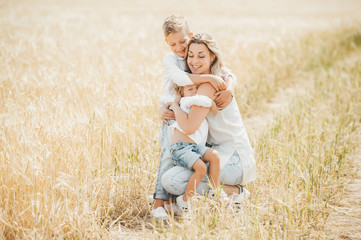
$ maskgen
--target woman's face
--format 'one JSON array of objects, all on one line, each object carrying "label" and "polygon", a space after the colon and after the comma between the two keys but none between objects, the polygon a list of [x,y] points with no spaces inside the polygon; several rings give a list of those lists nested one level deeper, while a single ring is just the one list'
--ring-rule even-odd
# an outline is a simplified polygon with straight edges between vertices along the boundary
[{"label": "woman's face", "polygon": [[193,74],[210,74],[211,64],[215,57],[213,54],[211,54],[207,47],[203,44],[192,43],[189,47],[188,52],[187,63],[190,69]]}]

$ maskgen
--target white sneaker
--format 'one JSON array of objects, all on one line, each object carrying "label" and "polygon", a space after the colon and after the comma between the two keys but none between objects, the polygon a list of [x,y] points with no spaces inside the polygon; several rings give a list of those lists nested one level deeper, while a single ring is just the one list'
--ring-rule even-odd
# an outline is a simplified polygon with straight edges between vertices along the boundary
[{"label": "white sneaker", "polygon": [[250,194],[250,193],[245,187],[238,185],[238,186],[240,190],[240,194],[234,194],[230,196],[231,202],[232,200],[233,205],[239,208],[241,208],[243,203],[244,203],[244,200],[249,198]]},{"label": "white sneaker", "polygon": [[240,190],[240,194],[243,194],[244,198],[245,199],[249,199],[250,195],[250,193],[244,186],[238,185],[238,186]]},{"label": "white sneaker", "polygon": [[[172,213],[173,211],[174,215],[180,215],[181,213],[181,211],[177,205],[177,204],[173,203],[175,204],[169,204],[165,203],[164,205],[164,209],[168,212]],[[155,200],[153,195],[149,195],[148,198],[148,203],[150,204],[154,204]]]},{"label": "white sneaker", "polygon": [[188,212],[190,209],[189,201],[184,201],[183,199],[183,195],[181,195],[176,198],[176,202],[179,208],[182,212]]},{"label": "white sneaker", "polygon": [[164,207],[167,212],[172,213],[177,216],[177,215],[181,215],[182,214],[182,210],[180,209],[176,203],[172,203],[174,204],[164,204]]},{"label": "white sneaker", "polygon": [[208,193],[208,197],[214,200],[215,200],[219,199],[220,201],[225,202],[229,201],[230,199],[224,191],[223,189],[217,190],[218,189],[214,189],[216,190],[210,189]]},{"label": "white sneaker", "polygon": [[155,200],[153,195],[149,195],[148,198],[149,205],[150,204],[154,204]]},{"label": "white sneaker", "polygon": [[151,214],[154,218],[159,219],[166,221],[169,220],[169,217],[166,211],[163,207],[159,207],[157,208],[152,210],[151,213]]}]

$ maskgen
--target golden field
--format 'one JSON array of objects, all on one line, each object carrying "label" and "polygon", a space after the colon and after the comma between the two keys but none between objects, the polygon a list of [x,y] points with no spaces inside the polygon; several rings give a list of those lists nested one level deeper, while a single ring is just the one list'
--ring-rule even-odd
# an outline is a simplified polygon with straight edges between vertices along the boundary
[{"label": "golden field", "polygon": [[[338,204],[345,196],[345,186],[357,176],[357,165],[352,157],[361,144],[361,1],[355,1],[237,1],[233,0],[200,2],[190,1],[139,1],[2,1],[0,3],[0,239],[328,239],[338,238],[342,227],[333,230],[333,222],[330,217],[337,209]],[[226,64],[237,76],[236,97],[256,155],[258,179],[246,186],[252,194],[240,214],[228,207],[200,196],[194,199],[191,219],[173,219],[166,223],[155,222],[150,216],[151,207],[146,200],[154,191],[160,155],[158,136],[161,124],[157,114],[158,100],[162,90],[162,57],[169,51],[165,43],[161,26],[165,17],[174,13],[184,14],[193,32],[208,32],[219,42]],[[349,225],[355,224],[354,231],[361,230],[352,220]]]}]

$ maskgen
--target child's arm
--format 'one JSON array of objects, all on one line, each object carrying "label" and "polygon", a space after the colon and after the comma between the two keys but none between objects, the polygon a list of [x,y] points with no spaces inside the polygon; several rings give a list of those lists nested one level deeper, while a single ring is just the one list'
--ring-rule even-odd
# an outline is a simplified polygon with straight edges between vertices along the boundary
[{"label": "child's arm", "polygon": [[229,74],[226,80],[227,88],[226,90],[219,91],[215,93],[216,98],[214,100],[217,106],[218,107],[222,109],[223,109],[229,105],[232,100],[233,96],[234,89],[235,85],[235,77],[233,74]]},{"label": "child's arm", "polygon": [[214,75],[208,74],[201,74],[203,75],[195,74],[191,74],[187,73],[181,69],[177,66],[177,60],[175,56],[171,54],[167,55],[163,58],[163,77],[172,81],[177,85],[180,86],[192,85],[193,83],[197,84],[209,82],[216,90],[217,91],[221,90],[225,90],[227,87],[225,83],[222,78]]},{"label": "child's arm", "polygon": [[[184,133],[188,135],[194,133],[199,127],[208,114],[210,108],[198,106],[199,105],[193,105],[190,111],[187,115],[183,110],[182,111],[179,105],[179,98],[177,98],[172,104],[172,108],[173,110],[178,124],[184,132]],[[206,84],[202,84],[199,88],[197,92],[197,95],[203,95],[208,97],[212,100],[214,99],[214,95],[215,91],[212,85],[208,83]]]},{"label": "child's arm", "polygon": [[173,54],[169,54],[164,57],[162,62],[163,64],[163,77],[173,82],[179,86],[181,86],[192,85],[193,83],[185,71],[184,71],[177,66],[177,60],[175,55]]},{"label": "child's arm", "polygon": [[219,91],[226,90],[227,86],[223,79],[220,77],[215,75],[209,74],[191,74],[187,73],[192,82],[196,84],[206,83],[208,82],[214,87],[216,91]]},{"label": "child's arm", "polygon": [[209,108],[199,106],[195,105],[193,106],[188,114],[183,111],[178,104],[174,102],[172,105],[172,108],[175,114],[177,122],[186,135],[189,135],[195,132],[200,126],[203,121],[206,117],[209,111]]}]

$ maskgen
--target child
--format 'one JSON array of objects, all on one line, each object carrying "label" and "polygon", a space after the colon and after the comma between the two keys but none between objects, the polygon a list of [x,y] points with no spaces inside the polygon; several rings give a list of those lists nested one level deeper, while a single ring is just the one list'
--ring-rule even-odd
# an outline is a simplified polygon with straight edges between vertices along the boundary
[{"label": "child", "polygon": [[215,87],[217,91],[226,89],[226,86],[222,78],[217,76],[208,74],[201,75],[191,74],[184,72],[185,68],[184,58],[185,56],[185,52],[188,42],[193,35],[190,31],[187,23],[183,16],[176,15],[171,15],[164,20],[163,27],[163,31],[165,36],[165,40],[172,52],[163,58],[163,83],[164,89],[159,102],[161,106],[159,110],[160,117],[163,122],[162,129],[160,133],[161,156],[155,191],[153,197],[155,201],[151,214],[156,218],[160,218],[164,220],[168,220],[168,215],[164,208],[164,201],[168,200],[170,196],[165,190],[162,185],[161,180],[162,174],[174,166],[172,160],[170,153],[170,144],[171,138],[169,134],[169,126],[175,118],[174,113],[168,109],[175,98],[176,93],[173,87],[174,84],[181,86],[191,85],[194,83],[210,82]]},{"label": "child", "polygon": [[[208,133],[208,123],[205,118],[212,104],[212,100],[206,96],[196,95],[197,91],[197,84],[182,87],[178,86],[175,88],[177,92],[182,98],[177,97],[172,105],[172,109],[179,108],[188,115],[192,106],[196,105],[207,109],[204,114],[197,114],[197,112],[193,112],[202,121],[196,131],[190,134],[186,134],[176,122],[172,124],[170,129],[173,134],[171,149],[171,153],[176,165],[182,166],[194,171],[188,182],[184,195],[181,195],[176,198],[177,205],[184,211],[188,211],[188,199],[192,196],[201,180],[207,174],[207,165],[203,162],[209,162],[209,175],[211,186],[215,189],[219,187],[220,169],[220,158],[218,152],[205,146]],[[210,195],[214,195],[212,189]]]},{"label": "child", "polygon": [[194,34],[190,31],[187,23],[183,16],[175,15],[168,16],[163,24],[163,29],[166,43],[168,44],[172,52],[168,54],[164,57],[162,62],[163,66],[163,92],[159,102],[161,106],[159,113],[163,122],[169,125],[166,119],[174,119],[174,115],[170,110],[166,111],[175,98],[176,94],[173,85],[183,86],[208,82],[212,84],[216,91],[225,90],[227,87],[223,79],[218,76],[209,74],[205,75],[191,74],[185,72],[185,64],[184,59],[185,55],[185,51],[189,41]]}]

